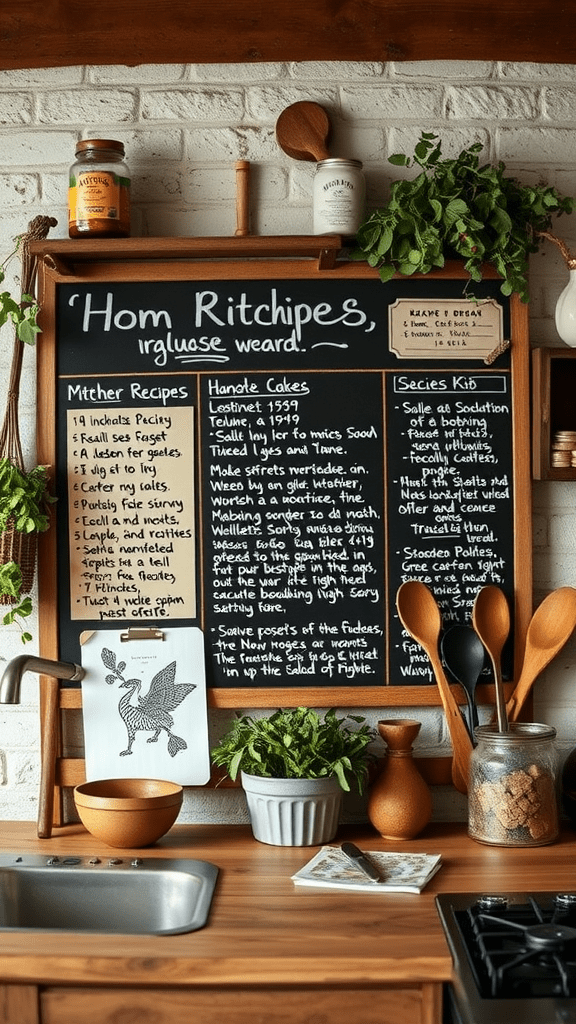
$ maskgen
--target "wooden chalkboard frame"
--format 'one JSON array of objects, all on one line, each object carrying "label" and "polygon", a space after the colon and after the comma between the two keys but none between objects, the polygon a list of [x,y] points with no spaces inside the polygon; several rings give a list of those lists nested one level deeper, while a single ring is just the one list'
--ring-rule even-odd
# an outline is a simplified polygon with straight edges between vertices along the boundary
[{"label": "wooden chalkboard frame", "polygon": [[[57,351],[56,300],[58,284],[104,281],[175,281],[193,278],[204,280],[312,279],[363,279],[377,276],[367,265],[336,258],[342,241],[338,237],[319,238],[219,239],[141,239],[82,241],[51,241],[33,244],[33,253],[38,259],[38,294],[41,305],[42,334],[38,344],[38,376],[37,461],[48,466],[56,465]],[[510,318],[514,510],[513,515],[514,573],[514,679],[520,670],[527,627],[532,611],[532,546],[530,449],[528,309],[515,295],[510,298]],[[315,706],[433,706],[440,703],[435,686],[356,686],[336,685],[328,687],[252,688],[209,689],[209,705],[216,707],[271,707],[304,704]],[[39,580],[40,644],[43,657],[59,657],[59,628],[57,618],[57,553],[56,530],[51,528],[42,538],[39,555]],[[455,263],[425,276],[429,279],[467,279],[467,274]],[[493,702],[492,686],[480,687],[480,701]],[[419,276],[414,276],[414,296],[418,295]],[[486,277],[497,279],[495,272],[486,267]],[[514,687],[512,682],[506,684],[508,692]]]}]

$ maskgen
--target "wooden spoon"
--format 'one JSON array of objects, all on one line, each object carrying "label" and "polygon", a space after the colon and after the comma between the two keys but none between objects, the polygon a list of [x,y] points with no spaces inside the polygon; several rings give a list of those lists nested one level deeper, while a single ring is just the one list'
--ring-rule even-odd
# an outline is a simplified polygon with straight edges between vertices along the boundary
[{"label": "wooden spoon", "polygon": [[453,695],[443,669],[438,650],[438,643],[442,627],[441,613],[434,596],[425,584],[417,580],[409,580],[402,584],[397,592],[396,603],[399,616],[406,630],[425,650],[430,660],[439,690],[451,737],[453,749],[452,780],[455,787],[462,793],[467,793],[468,763],[473,746],[458,705]]},{"label": "wooden spoon", "polygon": [[569,587],[562,587],[549,594],[535,611],[527,630],[525,655],[520,677],[506,707],[509,722],[517,721],[535,679],[539,674],[552,660],[569,639],[576,625],[576,589]]},{"label": "wooden spoon", "polygon": [[279,147],[289,156],[297,160],[320,161],[330,158],[327,148],[327,142],[330,132],[330,123],[328,115],[324,109],[317,103],[309,101],[299,101],[285,108],[278,118],[276,124],[276,137]]},{"label": "wooden spoon", "polygon": [[472,618],[474,628],[490,657],[493,671],[495,690],[498,728],[500,732],[508,732],[509,728],[504,695],[501,670],[501,658],[502,650],[510,632],[510,613],[507,599],[501,589],[493,584],[479,590],[474,604]]}]

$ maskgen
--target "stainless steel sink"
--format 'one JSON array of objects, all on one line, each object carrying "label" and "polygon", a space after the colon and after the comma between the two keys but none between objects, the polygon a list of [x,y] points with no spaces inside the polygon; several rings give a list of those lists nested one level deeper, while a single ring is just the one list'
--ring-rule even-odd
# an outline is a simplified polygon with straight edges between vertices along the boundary
[{"label": "stainless steel sink", "polygon": [[92,857],[15,854],[1,854],[0,859],[0,930],[32,930],[164,935],[188,932],[203,927],[207,921],[218,872],[213,863],[192,859],[161,859],[107,854]]}]

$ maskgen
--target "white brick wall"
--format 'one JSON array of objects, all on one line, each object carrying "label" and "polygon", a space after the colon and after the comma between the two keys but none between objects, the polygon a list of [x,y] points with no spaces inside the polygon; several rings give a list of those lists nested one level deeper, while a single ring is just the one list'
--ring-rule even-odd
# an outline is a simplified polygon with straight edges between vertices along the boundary
[{"label": "white brick wall", "polygon": [[[369,205],[379,205],[398,170],[386,162],[392,152],[411,152],[421,130],[438,132],[447,156],[474,142],[481,142],[485,160],[504,160],[509,171],[527,182],[543,178],[567,194],[576,195],[576,70],[575,66],[452,61],[400,63],[334,63],[80,67],[0,72],[0,259],[12,250],[12,240],[36,213],[50,214],[60,221],[52,237],[67,237],[66,180],[77,138],[95,136],[123,139],[133,178],[133,235],[233,235],[235,228],[235,160],[251,160],[251,223],[253,234],[310,234],[312,165],[288,159],[275,143],[274,126],[280,111],[295,100],[314,99],[328,109],[333,127],[331,153],[361,158],[366,171]],[[37,680],[26,675],[22,705],[0,711],[0,818],[35,818],[39,769]],[[534,492],[535,603],[554,587],[576,583],[576,490],[571,483],[537,483]],[[563,751],[576,743],[576,644],[573,639],[536,686],[535,718],[556,726]],[[567,278],[556,248],[549,246],[532,260],[530,313],[532,344],[560,346],[553,320],[555,301]],[[203,791],[188,793],[181,821],[245,820],[244,801],[239,793]],[[34,460],[35,354],[26,352],[21,404],[22,432],[29,465]],[[423,726],[417,746],[422,753],[446,753],[447,737],[442,715],[437,710],[418,710]],[[466,801],[452,790],[435,792],[436,818],[463,818]],[[17,629],[0,628],[0,657],[7,660],[22,651]],[[0,351],[0,380],[6,383],[12,338],[4,331]],[[576,217],[560,220],[557,230],[576,251]],[[224,711],[211,713],[211,732],[214,739],[230,715]],[[81,744],[77,722],[70,727],[70,744]],[[365,712],[374,721],[383,714],[377,708]],[[14,261],[9,277],[19,269]]]}]

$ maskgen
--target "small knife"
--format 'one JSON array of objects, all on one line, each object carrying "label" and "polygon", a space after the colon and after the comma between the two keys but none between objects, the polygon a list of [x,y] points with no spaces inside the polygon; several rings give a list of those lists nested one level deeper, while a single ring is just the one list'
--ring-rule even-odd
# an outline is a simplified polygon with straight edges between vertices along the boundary
[{"label": "small knife", "polygon": [[383,882],[384,880],[380,872],[373,862],[354,844],[350,842],[345,842],[341,844],[341,849],[344,854],[356,864],[371,881],[376,882]]}]

